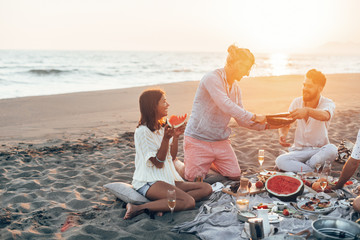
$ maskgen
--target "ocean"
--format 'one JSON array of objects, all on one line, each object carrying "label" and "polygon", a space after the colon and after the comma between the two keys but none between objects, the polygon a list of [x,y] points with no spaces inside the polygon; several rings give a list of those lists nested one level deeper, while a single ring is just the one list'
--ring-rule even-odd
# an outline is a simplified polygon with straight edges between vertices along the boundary
[{"label": "ocean", "polygon": [[[226,53],[206,52],[159,52],[93,51],[33,51],[11,50],[0,50],[0,99],[45,95],[98,90],[115,89],[176,82],[200,80],[204,74],[214,69],[223,67],[226,59]],[[316,68],[326,74],[337,73],[360,73],[360,56],[326,56],[271,54],[254,54],[257,62],[251,71],[250,76],[273,76],[297,74],[303,75],[312,68]]]}]

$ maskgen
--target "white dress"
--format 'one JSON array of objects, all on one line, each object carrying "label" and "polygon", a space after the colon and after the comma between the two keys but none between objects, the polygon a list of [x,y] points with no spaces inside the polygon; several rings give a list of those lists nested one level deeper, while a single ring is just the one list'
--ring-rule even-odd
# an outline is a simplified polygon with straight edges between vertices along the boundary
[{"label": "white dress", "polygon": [[140,188],[148,182],[163,181],[172,185],[175,185],[175,181],[183,181],[183,180],[176,170],[170,152],[170,148],[172,141],[172,137],[169,142],[169,147],[164,164],[162,168],[158,168],[149,160],[151,157],[155,157],[161,145],[164,133],[164,129],[163,126],[160,130],[152,132],[147,126],[142,125],[138,127],[135,131],[134,139],[136,152],[135,159],[135,170],[132,183],[134,189],[138,190]]}]

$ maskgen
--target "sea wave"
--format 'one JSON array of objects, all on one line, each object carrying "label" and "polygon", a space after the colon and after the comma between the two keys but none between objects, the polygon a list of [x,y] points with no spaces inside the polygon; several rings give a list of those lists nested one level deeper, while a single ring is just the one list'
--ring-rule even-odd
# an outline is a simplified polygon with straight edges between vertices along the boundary
[{"label": "sea wave", "polygon": [[100,72],[96,72],[97,75],[104,76],[115,76],[112,74]]},{"label": "sea wave", "polygon": [[172,70],[172,72],[192,72],[192,70],[190,69],[176,69]]},{"label": "sea wave", "polygon": [[33,74],[40,75],[58,75],[64,73],[69,72],[71,71],[66,70],[50,69],[32,69],[27,72],[29,72]]}]

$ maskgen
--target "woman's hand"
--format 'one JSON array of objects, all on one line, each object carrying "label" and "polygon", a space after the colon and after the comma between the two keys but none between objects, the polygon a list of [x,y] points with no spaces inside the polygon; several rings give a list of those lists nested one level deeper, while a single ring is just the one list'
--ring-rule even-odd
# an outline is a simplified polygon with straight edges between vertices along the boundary
[{"label": "woman's hand", "polygon": [[168,140],[172,137],[173,137],[174,133],[174,128],[172,128],[168,125],[166,124],[164,128],[164,138]]},{"label": "woman's hand", "polygon": [[258,115],[254,114],[253,118],[251,119],[252,121],[257,123],[264,124],[266,123],[266,116],[264,115]]},{"label": "woman's hand", "polygon": [[184,123],[183,125],[175,129],[174,130],[174,134],[173,136],[177,138],[178,137],[182,134],[184,133],[185,129],[187,123]]}]

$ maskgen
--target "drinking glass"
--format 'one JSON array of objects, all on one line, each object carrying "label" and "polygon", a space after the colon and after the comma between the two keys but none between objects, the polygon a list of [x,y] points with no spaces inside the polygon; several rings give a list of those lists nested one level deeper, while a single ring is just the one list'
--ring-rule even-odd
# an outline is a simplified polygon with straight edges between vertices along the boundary
[{"label": "drinking glass", "polygon": [[171,221],[169,222],[173,222],[174,221],[173,216],[173,212],[176,205],[176,193],[175,189],[172,189],[167,191],[167,195],[168,205],[171,211]]},{"label": "drinking glass", "polygon": [[317,171],[317,175],[319,178],[319,169],[321,168],[322,164],[321,163],[317,163],[316,162],[315,167]]},{"label": "drinking glass", "polygon": [[297,173],[299,178],[302,180],[305,180],[305,177],[306,173],[301,171]]},{"label": "drinking glass", "polygon": [[258,159],[260,166],[260,171],[262,169],[262,165],[264,161],[264,150],[263,149],[259,149],[258,154]]},{"label": "drinking glass", "polygon": [[324,192],[324,191],[327,186],[327,181],[321,181],[320,184],[320,186],[323,192]]},{"label": "drinking glass", "polygon": [[236,205],[237,209],[241,212],[247,211],[249,208],[249,197],[247,196],[238,196],[236,200]]}]

